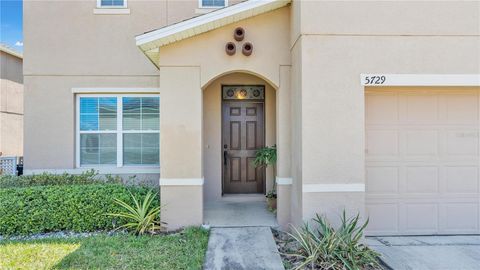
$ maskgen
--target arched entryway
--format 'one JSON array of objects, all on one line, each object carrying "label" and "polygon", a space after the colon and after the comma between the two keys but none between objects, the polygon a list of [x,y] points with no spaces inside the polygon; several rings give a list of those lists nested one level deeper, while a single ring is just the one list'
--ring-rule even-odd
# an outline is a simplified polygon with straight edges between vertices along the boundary
[{"label": "arched entryway", "polygon": [[[269,146],[276,145],[276,103],[276,88],[260,77],[250,73],[240,72],[230,72],[217,77],[209,82],[203,89],[203,143],[204,197],[206,210],[213,203],[221,201],[229,203],[239,211],[252,211],[260,215],[265,211],[264,198],[265,193],[272,189],[276,177],[272,167],[257,173],[252,172],[251,156],[255,151],[252,147]],[[244,91],[246,96],[236,98],[236,91]],[[263,217],[275,223],[274,215],[266,213],[272,217]],[[260,181],[261,176],[263,182],[261,187],[254,181]],[[207,224],[209,217],[208,212],[204,217]],[[228,97],[228,90],[232,95],[235,91],[235,96]],[[223,216],[230,210],[224,208]],[[256,98],[250,92],[259,94]],[[223,209],[215,209],[219,214]],[[232,204],[241,203],[241,207]],[[224,219],[230,219],[226,215]],[[251,142],[253,138],[256,142]]]}]

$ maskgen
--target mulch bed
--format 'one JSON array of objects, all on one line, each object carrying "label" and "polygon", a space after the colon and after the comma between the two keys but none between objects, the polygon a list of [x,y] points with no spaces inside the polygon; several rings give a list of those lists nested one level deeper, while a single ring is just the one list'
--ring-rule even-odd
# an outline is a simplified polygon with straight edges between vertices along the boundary
[{"label": "mulch bed", "polygon": [[286,255],[290,253],[291,253],[297,249],[297,245],[293,242],[291,237],[286,233],[278,230],[272,229],[272,233],[278,249],[280,255],[283,263],[286,269],[293,269],[300,264],[301,264],[301,260],[298,257]]},{"label": "mulch bed", "polygon": [[[298,267],[302,262],[301,258],[294,256],[287,255],[294,253],[298,246],[288,234],[282,231],[272,229],[272,233],[278,249],[280,255],[285,268],[286,269],[294,269]],[[333,267],[329,264],[325,262],[325,265],[316,265],[314,269],[309,267],[303,269],[318,270],[336,270],[338,269]],[[390,269],[387,267],[380,260],[381,267],[384,269]],[[366,267],[366,268],[361,270],[374,270],[379,268]]]}]

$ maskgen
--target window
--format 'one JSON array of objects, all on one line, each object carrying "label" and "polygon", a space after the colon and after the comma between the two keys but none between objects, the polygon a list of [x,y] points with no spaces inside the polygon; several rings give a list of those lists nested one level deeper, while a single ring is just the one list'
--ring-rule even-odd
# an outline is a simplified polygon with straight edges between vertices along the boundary
[{"label": "window", "polygon": [[127,0],[97,0],[97,5],[98,7],[113,8],[126,8],[127,6]]},{"label": "window", "polygon": [[77,100],[77,166],[83,166],[159,166],[159,97],[154,95],[78,95]]},{"label": "window", "polygon": [[200,7],[203,8],[213,8],[224,7],[227,5],[227,1],[229,0],[199,0],[200,2]]}]

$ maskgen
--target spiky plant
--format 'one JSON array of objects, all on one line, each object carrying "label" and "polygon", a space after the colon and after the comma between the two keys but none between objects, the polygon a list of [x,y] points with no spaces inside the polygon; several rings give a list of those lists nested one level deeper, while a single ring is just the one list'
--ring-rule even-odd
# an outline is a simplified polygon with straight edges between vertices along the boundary
[{"label": "spiky plant", "polygon": [[307,223],[299,229],[292,227],[292,233],[289,234],[295,243],[297,248],[286,255],[298,258],[302,262],[293,269],[331,269],[336,270],[345,269],[349,270],[368,269],[380,269],[378,259],[380,255],[366,246],[361,242],[364,230],[368,224],[368,219],[360,226],[360,218],[358,214],[351,218],[347,218],[345,211],[343,211],[340,228],[336,229],[330,224],[326,218],[317,214],[312,223],[315,229],[312,229]]},{"label": "spiky plant", "polygon": [[[272,166],[273,168],[274,176],[276,172],[277,152],[276,145],[271,146],[273,147],[265,147],[257,150],[256,153],[253,163],[255,167],[263,167]],[[277,197],[276,190],[276,183],[274,180],[272,188],[266,195],[267,198],[275,198]]]},{"label": "spiky plant", "polygon": [[156,207],[152,207],[152,203],[155,198],[157,194],[152,193],[150,190],[143,199],[142,204],[134,195],[130,193],[133,201],[133,205],[129,205],[129,204],[123,201],[118,199],[114,199],[115,203],[124,209],[124,211],[117,213],[110,213],[107,215],[123,218],[128,222],[116,228],[117,230],[124,228],[130,231],[134,231],[136,235],[142,235],[146,232],[152,233],[158,230],[162,229],[162,223],[160,222],[160,218],[161,206]]}]

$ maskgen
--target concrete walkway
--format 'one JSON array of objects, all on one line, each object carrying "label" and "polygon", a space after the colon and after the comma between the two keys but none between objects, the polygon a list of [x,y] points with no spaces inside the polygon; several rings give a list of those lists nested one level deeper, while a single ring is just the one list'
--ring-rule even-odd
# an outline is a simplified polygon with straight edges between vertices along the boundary
[{"label": "concrete walkway", "polygon": [[410,269],[429,270],[480,270],[480,236],[404,236],[402,237],[369,237],[365,240],[371,248],[382,254],[382,259],[390,268],[397,270]]},{"label": "concrete walkway", "polygon": [[269,270],[280,270],[284,269],[281,259],[279,255],[273,236],[269,227],[238,227],[234,228],[211,228],[210,235],[204,268],[206,270],[241,270],[245,269],[252,270],[258,270],[262,269]]},{"label": "concrete walkway", "polygon": [[204,224],[214,227],[246,227],[250,226],[261,227],[277,227],[278,225],[275,215],[267,210],[267,208],[264,195],[242,195],[238,196],[234,195],[225,196],[219,201],[206,202],[204,208]]}]

